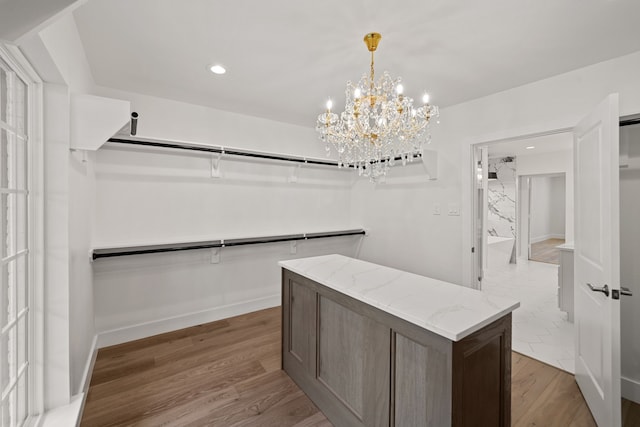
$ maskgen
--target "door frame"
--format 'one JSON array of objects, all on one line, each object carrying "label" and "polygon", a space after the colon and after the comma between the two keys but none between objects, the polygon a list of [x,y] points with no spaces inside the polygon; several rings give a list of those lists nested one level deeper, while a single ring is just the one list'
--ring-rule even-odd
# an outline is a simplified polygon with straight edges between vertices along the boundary
[{"label": "door frame", "polygon": [[475,198],[476,180],[474,158],[474,154],[476,149],[481,146],[510,141],[530,139],[564,133],[573,132],[573,127],[559,128],[546,131],[531,133],[524,133],[520,135],[508,136],[492,139],[480,139],[463,146],[463,160],[462,164],[467,166],[462,168],[462,207],[461,211],[462,229],[462,246],[465,256],[462,257],[463,285],[471,288],[478,289],[478,282],[475,276],[475,270],[477,251],[475,251]]}]

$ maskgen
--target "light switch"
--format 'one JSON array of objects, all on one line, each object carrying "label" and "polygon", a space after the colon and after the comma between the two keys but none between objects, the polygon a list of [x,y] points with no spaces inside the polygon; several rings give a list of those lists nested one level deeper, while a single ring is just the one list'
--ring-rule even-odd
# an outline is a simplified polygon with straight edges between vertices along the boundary
[{"label": "light switch", "polygon": [[433,206],[433,215],[441,215],[441,207],[439,203],[434,203]]}]

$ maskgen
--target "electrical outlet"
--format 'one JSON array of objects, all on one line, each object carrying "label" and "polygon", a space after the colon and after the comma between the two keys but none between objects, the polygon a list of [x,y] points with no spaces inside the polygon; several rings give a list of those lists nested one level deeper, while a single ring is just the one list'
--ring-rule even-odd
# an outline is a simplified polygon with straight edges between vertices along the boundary
[{"label": "electrical outlet", "polygon": [[448,215],[451,216],[459,216],[460,214],[460,209],[459,205],[455,204],[449,204],[448,209]]}]

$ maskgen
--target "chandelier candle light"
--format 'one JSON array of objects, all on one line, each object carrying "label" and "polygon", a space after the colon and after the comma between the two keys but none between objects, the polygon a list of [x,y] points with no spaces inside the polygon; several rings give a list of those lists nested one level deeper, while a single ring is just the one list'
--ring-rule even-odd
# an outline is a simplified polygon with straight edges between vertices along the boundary
[{"label": "chandelier candle light", "polygon": [[422,155],[424,144],[430,141],[428,130],[430,119],[439,116],[438,106],[429,105],[429,96],[426,92],[422,97],[423,106],[414,107],[412,98],[404,95],[400,78],[394,79],[385,71],[376,83],[374,71],[374,55],[381,37],[379,33],[370,33],[364,36],[364,41],[371,54],[370,76],[364,74],[356,86],[347,81],[345,111],[339,115],[332,112],[332,100],[327,100],[326,111],[318,116],[316,129],[320,134],[320,139],[326,143],[327,156],[331,153],[331,144],[338,153],[338,167],[355,167],[359,174],[366,176],[373,182],[377,182],[380,177],[385,176],[390,166],[394,165],[396,160],[401,160],[403,165]]}]

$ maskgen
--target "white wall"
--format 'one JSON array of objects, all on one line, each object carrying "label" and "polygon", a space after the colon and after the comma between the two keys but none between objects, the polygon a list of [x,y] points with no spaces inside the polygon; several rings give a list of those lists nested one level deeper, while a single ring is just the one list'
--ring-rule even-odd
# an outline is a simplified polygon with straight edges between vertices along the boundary
[{"label": "white wall", "polygon": [[[566,150],[562,151],[527,155],[518,156],[518,176],[537,176],[555,174],[563,174],[564,190],[556,189],[550,194],[554,199],[553,205],[558,207],[553,210],[553,217],[547,220],[556,222],[560,221],[561,210],[564,220],[564,226],[555,225],[552,228],[559,230],[563,227],[564,231],[551,232],[548,234],[563,234],[566,242],[572,242],[574,229],[573,196],[573,157],[572,150]],[[560,202],[561,192],[564,199],[564,206],[560,207]],[[567,133],[566,138],[572,139],[572,133]],[[544,236],[544,233],[538,233],[531,236]],[[531,209],[536,209],[533,205]]]},{"label": "white wall", "polygon": [[533,243],[545,240],[551,238],[565,238],[565,206],[566,202],[565,191],[565,180],[564,176],[533,176],[531,179],[531,203],[530,207],[531,241]]},{"label": "white wall", "polygon": [[[459,194],[455,192],[457,178],[447,158],[443,158],[439,152],[439,179],[432,181],[427,180],[424,167],[419,163],[411,164],[405,167],[397,166],[393,167],[385,183],[374,184],[365,179],[356,180],[351,193],[352,203],[352,222],[359,222],[370,231],[370,235],[363,241],[360,258],[372,262],[452,282],[459,281],[459,271],[453,270],[452,266],[458,264],[461,252],[459,235],[460,231],[460,216],[448,215],[449,206],[460,209]],[[441,213],[435,216],[433,212],[437,204]]]},{"label": "white wall", "polygon": [[[93,163],[90,157],[86,163],[82,163],[79,153],[70,153],[71,124],[75,117],[71,114],[70,97],[72,93],[84,93],[91,89],[93,82],[72,16],[67,14],[45,29],[23,47],[29,57],[38,56],[38,64],[49,62],[63,80],[63,85],[48,85],[45,93],[56,93],[57,102],[45,104],[44,113],[45,122],[52,121],[65,132],[53,140],[46,138],[44,147],[47,176],[45,183],[45,196],[64,205],[64,209],[47,210],[47,233],[54,235],[60,243],[47,248],[46,258],[49,262],[66,263],[66,276],[57,275],[49,280],[59,282],[54,311],[65,306],[66,317],[57,317],[54,325],[47,336],[47,342],[59,347],[65,345],[64,353],[56,348],[56,354],[64,354],[66,359],[64,364],[54,361],[48,365],[49,375],[56,375],[56,381],[50,383],[47,395],[51,401],[46,408],[51,408],[68,402],[71,395],[81,392],[85,370],[92,355],[92,345],[94,336],[93,279],[88,254],[91,240],[94,208],[95,180],[93,176]],[[50,282],[45,282],[47,294],[53,289]],[[39,51],[33,48],[39,43],[45,48]],[[66,384],[64,391],[59,384]]]},{"label": "white wall", "polygon": [[531,199],[530,210],[530,235],[531,243],[535,243],[550,238],[550,224],[551,198],[550,181],[549,177],[539,176],[537,177],[533,176],[530,182]]},{"label": "white wall", "polygon": [[93,169],[94,165],[93,156],[89,154],[84,162],[82,153],[75,152],[70,154],[68,175],[69,197],[69,300],[70,314],[69,319],[70,341],[70,362],[71,370],[70,375],[73,394],[81,392],[83,378],[88,361],[92,356],[92,345],[95,333],[94,322],[94,287],[91,266],[89,262],[89,253],[93,226],[95,215],[95,178]]},{"label": "white wall", "polygon": [[622,127],[621,132],[628,133],[630,137],[629,154],[629,168],[620,168],[620,253],[621,261],[620,276],[621,285],[632,289],[634,296],[621,296],[621,330],[622,358],[623,392],[627,397],[640,403],[640,334],[637,329],[640,324],[640,262],[640,206],[640,126]]},{"label": "white wall", "polygon": [[[346,229],[360,224],[351,221],[351,173],[333,168],[304,166],[299,168],[289,163],[222,157],[219,165],[222,178],[211,178],[212,155],[157,149],[134,149],[109,144],[96,153],[96,209],[93,243],[94,247],[197,241]],[[336,252],[355,256],[362,237],[348,237],[297,243],[297,254],[290,254],[290,243],[221,249],[219,263],[211,263],[212,250],[100,260],[94,262],[96,332],[101,333],[100,346],[200,323],[280,304],[280,285],[278,260]],[[229,147],[321,157],[325,150],[313,130],[295,126],[168,100],[98,88],[98,95],[130,100],[133,109],[139,113],[138,136],[198,142]],[[298,182],[287,182],[294,173]]]}]

